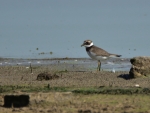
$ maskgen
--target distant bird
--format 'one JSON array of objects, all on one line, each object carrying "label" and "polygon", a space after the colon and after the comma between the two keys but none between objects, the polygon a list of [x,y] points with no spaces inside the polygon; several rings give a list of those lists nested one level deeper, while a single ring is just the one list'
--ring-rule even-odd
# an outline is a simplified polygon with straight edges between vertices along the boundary
[{"label": "distant bird", "polygon": [[106,51],[94,45],[92,41],[90,40],[85,40],[81,46],[82,47],[83,45],[86,49],[87,54],[93,59],[99,60],[98,61],[98,65],[97,69],[99,72],[101,68],[101,64],[100,60],[103,59],[107,59],[109,57],[121,57],[121,55],[113,54],[109,53]]}]

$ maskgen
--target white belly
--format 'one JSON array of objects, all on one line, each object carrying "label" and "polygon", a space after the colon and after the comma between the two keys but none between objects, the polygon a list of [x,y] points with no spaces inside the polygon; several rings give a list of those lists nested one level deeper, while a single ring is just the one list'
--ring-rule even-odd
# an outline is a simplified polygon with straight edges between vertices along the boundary
[{"label": "white belly", "polygon": [[97,55],[92,52],[87,52],[87,53],[91,58],[96,60],[107,59],[107,57],[103,56],[95,56]]}]

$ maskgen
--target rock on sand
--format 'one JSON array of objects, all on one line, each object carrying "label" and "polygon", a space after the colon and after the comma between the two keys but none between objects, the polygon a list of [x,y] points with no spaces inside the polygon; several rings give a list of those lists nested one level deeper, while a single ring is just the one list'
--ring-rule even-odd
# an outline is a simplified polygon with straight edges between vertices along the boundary
[{"label": "rock on sand", "polygon": [[132,65],[132,66],[129,73],[131,78],[144,77],[150,77],[150,57],[135,57],[131,59],[130,60],[130,61]]}]

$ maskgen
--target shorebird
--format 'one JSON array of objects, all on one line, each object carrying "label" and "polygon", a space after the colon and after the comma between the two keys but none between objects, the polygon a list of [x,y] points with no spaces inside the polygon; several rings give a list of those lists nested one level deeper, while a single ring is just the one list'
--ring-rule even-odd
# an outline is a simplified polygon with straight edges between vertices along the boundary
[{"label": "shorebird", "polygon": [[121,57],[121,55],[113,54],[109,53],[101,48],[98,47],[94,45],[92,41],[90,40],[85,40],[81,46],[82,47],[83,45],[86,49],[87,54],[93,59],[98,60],[98,65],[97,70],[100,71],[101,67],[101,61],[99,60],[103,59],[107,59],[109,57]]}]

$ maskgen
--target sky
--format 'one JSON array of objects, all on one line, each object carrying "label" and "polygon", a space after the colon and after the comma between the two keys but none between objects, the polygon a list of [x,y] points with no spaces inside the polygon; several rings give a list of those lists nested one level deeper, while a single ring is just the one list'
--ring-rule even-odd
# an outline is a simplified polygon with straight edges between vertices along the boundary
[{"label": "sky", "polygon": [[[0,0],[0,16],[1,14],[0,23],[0,57],[25,58],[41,58],[64,57],[76,57],[74,58],[86,57],[88,58],[85,48],[80,46],[84,40],[89,39],[93,41],[94,45],[98,46],[111,53],[121,54],[125,58],[129,57],[142,56],[150,56],[149,48],[150,48],[150,8],[150,0]],[[51,52],[54,54],[49,54]],[[39,54],[44,53],[46,54]]]}]

